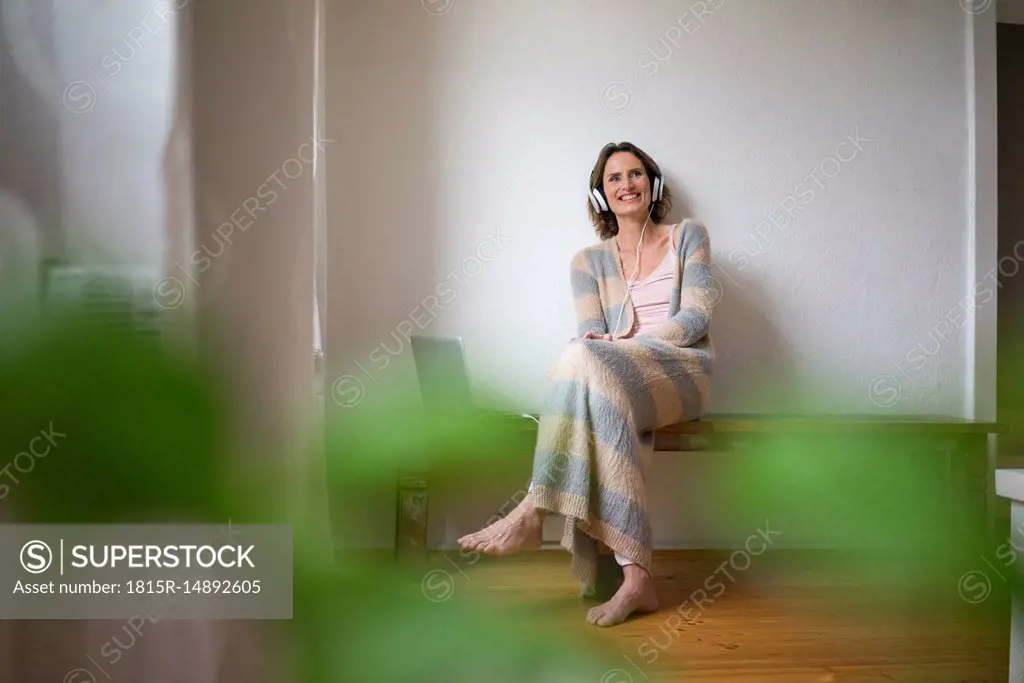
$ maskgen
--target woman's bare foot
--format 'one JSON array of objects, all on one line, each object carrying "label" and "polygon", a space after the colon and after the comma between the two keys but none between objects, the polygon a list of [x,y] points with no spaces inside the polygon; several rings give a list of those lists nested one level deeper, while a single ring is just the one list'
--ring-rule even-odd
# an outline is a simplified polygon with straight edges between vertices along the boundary
[{"label": "woman's bare foot", "polygon": [[589,610],[587,616],[588,623],[600,626],[611,626],[624,622],[632,613],[647,613],[656,611],[659,606],[652,579],[646,570],[635,564],[623,566],[624,583],[610,600]]},{"label": "woman's bare foot", "polygon": [[503,517],[486,527],[476,532],[460,537],[457,542],[460,547],[465,550],[474,550],[480,545],[489,540],[492,535],[509,524],[509,517]]},{"label": "woman's bare foot", "polygon": [[540,548],[542,542],[543,524],[543,512],[533,506],[528,496],[507,516],[477,532],[460,538],[458,542],[463,549],[480,551],[492,555],[506,555],[529,548]]}]

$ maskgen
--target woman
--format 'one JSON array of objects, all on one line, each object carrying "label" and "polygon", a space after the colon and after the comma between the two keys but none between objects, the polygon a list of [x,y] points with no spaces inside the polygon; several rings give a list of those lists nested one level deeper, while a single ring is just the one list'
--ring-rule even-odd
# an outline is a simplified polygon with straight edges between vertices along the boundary
[{"label": "woman", "polygon": [[690,220],[675,224],[661,223],[671,207],[671,196],[653,159],[629,142],[602,148],[591,175],[590,217],[601,242],[574,255],[571,271],[579,337],[571,341],[554,368],[551,388],[541,417],[530,492],[510,515],[478,532],[458,539],[461,547],[499,556],[541,546],[543,517],[554,512],[567,518],[562,545],[573,553],[572,568],[586,596],[594,594],[598,551],[608,547],[623,570],[624,583],[610,600],[588,611],[587,622],[605,627],[622,622],[631,614],[657,610],[657,600],[651,577],[651,535],[646,502],[643,461],[653,448],[653,429],[696,418],[708,400],[710,365],[714,354],[708,330],[717,289],[711,274],[710,242],[703,224]]}]

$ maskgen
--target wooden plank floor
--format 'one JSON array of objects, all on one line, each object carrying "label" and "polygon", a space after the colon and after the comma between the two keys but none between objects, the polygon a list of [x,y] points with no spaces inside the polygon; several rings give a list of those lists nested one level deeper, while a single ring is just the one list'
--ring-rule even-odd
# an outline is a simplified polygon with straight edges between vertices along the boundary
[{"label": "wooden plank floor", "polygon": [[[892,682],[963,683],[1006,681],[1008,674],[1008,605],[995,594],[984,605],[970,604],[958,597],[957,576],[946,572],[886,572],[884,567],[872,566],[870,578],[863,568],[847,568],[828,555],[779,550],[752,559],[740,572],[728,563],[729,553],[713,551],[656,551],[655,574],[661,610],[609,629],[586,625],[585,612],[592,604],[578,598],[578,586],[569,570],[569,555],[562,550],[547,550],[502,558],[481,558],[470,565],[457,552],[433,554],[430,565],[449,568],[455,592],[536,610],[536,618],[551,627],[594,641],[613,661],[601,683],[640,683],[650,681],[808,683]],[[745,560],[739,556],[735,566],[742,567]],[[693,593],[707,586],[705,595]]]}]

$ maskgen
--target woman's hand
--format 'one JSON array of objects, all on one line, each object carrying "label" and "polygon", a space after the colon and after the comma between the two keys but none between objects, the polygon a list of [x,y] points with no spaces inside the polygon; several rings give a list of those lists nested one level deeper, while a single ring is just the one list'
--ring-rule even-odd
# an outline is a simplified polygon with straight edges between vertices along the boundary
[{"label": "woman's hand", "polygon": [[591,332],[587,332],[583,338],[586,339],[595,339],[609,341],[613,341],[613,338],[611,334],[596,334]]}]

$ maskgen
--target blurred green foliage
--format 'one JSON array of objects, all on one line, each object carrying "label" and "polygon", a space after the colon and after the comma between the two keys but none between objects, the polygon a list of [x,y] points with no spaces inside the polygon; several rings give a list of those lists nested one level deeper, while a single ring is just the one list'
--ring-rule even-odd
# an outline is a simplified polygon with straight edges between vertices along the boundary
[{"label": "blurred green foliage", "polygon": [[[25,318],[22,325],[6,328],[0,343],[0,404],[3,414],[0,451],[6,457],[24,451],[32,438],[49,431],[55,445],[45,457],[34,459],[28,471],[10,470],[16,476],[0,506],[10,506],[7,520],[23,523],[129,523],[187,521],[216,524],[273,521],[292,524],[295,543],[293,621],[270,627],[277,638],[264,653],[268,661],[295,661],[295,680],[311,682],[370,681],[599,681],[606,670],[599,657],[560,635],[540,628],[527,612],[497,611],[467,599],[436,603],[424,598],[419,574],[368,562],[334,562],[310,520],[281,511],[295,509],[267,495],[274,490],[258,477],[240,477],[230,458],[230,426],[235,418],[227,391],[216,371],[158,341],[97,325],[81,317]],[[467,412],[409,418],[396,430],[393,415],[385,410],[339,421],[328,430],[326,451],[337,461],[330,472],[356,482],[404,464],[495,459],[508,455],[502,443],[522,443],[512,423]],[[280,499],[295,494],[276,487]]]},{"label": "blurred green foliage", "polygon": [[0,453],[10,456],[26,450],[31,439],[50,429],[62,435],[47,457],[36,459],[30,472],[11,471],[22,481],[13,487],[5,503],[16,507],[20,519],[38,523],[108,523],[181,518],[227,520],[227,494],[223,452],[227,413],[216,383],[193,364],[161,347],[156,340],[114,331],[79,317],[64,317],[32,322],[34,334],[23,327],[16,338],[6,337],[0,355],[0,398],[4,426],[0,440]]},{"label": "blurred green foliage", "polygon": [[[39,523],[227,522],[273,521],[291,523],[295,534],[294,621],[274,628],[280,648],[266,651],[268,658],[294,654],[297,680],[313,683],[345,681],[600,681],[609,670],[601,654],[548,629],[525,608],[492,608],[478,599],[435,602],[424,597],[420,573],[372,562],[335,562],[310,520],[294,513],[285,498],[304,494],[275,485],[275,472],[241,472],[231,456],[231,424],[237,424],[225,380],[212,368],[158,341],[98,326],[80,317],[24,318],[24,324],[7,326],[0,341],[0,455],[13,457],[40,433],[60,434],[49,454],[33,461],[30,471],[9,470],[16,477],[0,506],[10,506],[15,521]],[[927,573],[937,552],[968,568],[980,565],[976,551],[965,551],[964,536],[949,532],[949,520],[959,515],[943,472],[921,442],[844,434],[766,436],[748,442],[714,471],[710,507],[730,526],[769,519],[785,535],[812,534],[822,545],[879,547],[903,558],[901,567]],[[468,492],[511,460],[527,458],[536,432],[532,423],[500,417],[500,401],[492,402],[495,411],[395,412],[394,405],[409,405],[399,388],[382,386],[375,390],[394,393],[396,399],[332,417],[325,430],[328,486],[332,491],[392,477],[396,467],[431,467],[437,476],[464,476]],[[1012,430],[1009,441],[1020,444],[1019,429]],[[365,521],[356,517],[339,524],[359,525]],[[1005,395],[1019,397],[1018,382]],[[280,454],[285,460],[305,454]]]}]

